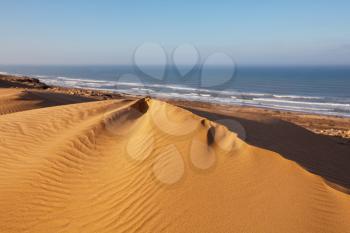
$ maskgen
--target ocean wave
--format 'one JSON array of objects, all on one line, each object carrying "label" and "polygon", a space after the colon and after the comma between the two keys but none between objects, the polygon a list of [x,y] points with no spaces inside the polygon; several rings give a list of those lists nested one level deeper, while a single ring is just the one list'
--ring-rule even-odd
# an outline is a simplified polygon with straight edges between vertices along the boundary
[{"label": "ocean wave", "polygon": [[317,100],[325,98],[324,97],[308,96],[292,95],[278,95],[274,94],[271,96],[278,98],[283,98],[298,99],[313,99]]},{"label": "ocean wave", "polygon": [[281,105],[272,105],[273,107],[282,108],[293,109],[297,110],[310,111],[323,111],[327,112],[332,111],[335,109],[325,108],[315,108],[309,107],[293,106],[288,106],[288,107]]},{"label": "ocean wave", "polygon": [[294,104],[311,105],[329,106],[340,107],[350,107],[350,104],[339,103],[321,102],[306,102],[300,101],[282,100],[276,99],[258,98],[254,98],[253,100],[257,101],[274,102],[283,103]]},{"label": "ocean wave", "polygon": [[[304,96],[292,95],[282,95],[265,93],[249,92],[241,92],[233,90],[218,90],[199,88],[183,86],[184,85],[166,84],[154,84],[146,83],[124,82],[115,81],[99,80],[95,80],[75,78],[61,77],[55,77],[55,83],[60,83],[63,85],[69,85],[72,83],[77,82],[81,86],[91,86],[95,85],[96,88],[102,87],[102,86],[118,88],[131,87],[141,87],[154,88],[169,89],[183,91],[188,91],[197,92],[201,94],[207,93],[209,95],[219,95],[226,96],[224,95],[233,96],[239,96],[248,98],[251,97],[270,97],[281,98],[304,99],[322,99],[323,97]],[[48,81],[45,77],[45,81],[53,82],[51,77]]]},{"label": "ocean wave", "polygon": [[18,77],[25,76],[25,75],[17,73],[11,73],[3,71],[0,71],[0,74],[5,75],[17,76]]}]

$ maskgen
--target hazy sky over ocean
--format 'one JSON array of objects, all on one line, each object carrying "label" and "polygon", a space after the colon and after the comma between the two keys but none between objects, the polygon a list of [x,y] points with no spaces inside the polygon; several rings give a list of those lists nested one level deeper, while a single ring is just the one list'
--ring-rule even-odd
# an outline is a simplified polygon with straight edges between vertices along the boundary
[{"label": "hazy sky over ocean", "polygon": [[130,64],[135,47],[145,42],[153,42],[161,44],[169,54],[179,45],[186,43],[194,44],[203,58],[213,52],[227,52],[240,64],[350,64],[350,1],[331,0],[307,1],[303,0],[283,1],[279,0],[259,1],[248,0],[234,1],[187,1],[183,0],[171,1],[152,0],[146,1],[94,1],[80,0],[70,1],[0,0],[0,64]]}]

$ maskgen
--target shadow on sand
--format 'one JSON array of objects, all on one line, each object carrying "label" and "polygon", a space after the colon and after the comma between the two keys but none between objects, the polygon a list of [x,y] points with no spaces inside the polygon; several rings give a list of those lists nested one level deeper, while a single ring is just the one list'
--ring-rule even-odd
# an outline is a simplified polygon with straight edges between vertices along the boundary
[{"label": "shadow on sand", "polygon": [[[338,190],[350,194],[350,146],[339,142],[330,136],[320,135],[314,133],[304,128],[292,123],[270,117],[248,117],[235,117],[196,110],[187,109],[198,115],[207,118],[212,121],[217,121],[223,119],[232,119],[238,121],[244,128],[246,132],[246,136],[245,141],[251,145],[273,151],[278,153],[286,159],[294,161],[309,171],[324,178],[328,185]],[[231,130],[236,131],[229,125],[219,121]]]}]

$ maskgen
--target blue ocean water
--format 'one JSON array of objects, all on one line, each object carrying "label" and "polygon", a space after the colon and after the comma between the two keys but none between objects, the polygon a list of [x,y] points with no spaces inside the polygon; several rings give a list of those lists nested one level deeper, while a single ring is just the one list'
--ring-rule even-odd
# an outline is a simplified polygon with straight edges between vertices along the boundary
[{"label": "blue ocean water", "polygon": [[186,74],[182,73],[180,68],[170,66],[164,67],[151,66],[141,69],[130,66],[0,66],[0,72],[35,77],[48,84],[54,85],[109,90],[118,92],[168,98],[200,101],[221,104],[244,105],[284,110],[343,116],[350,117],[350,66],[305,66],[291,67],[237,66],[233,74],[231,67],[215,66],[205,68],[198,66],[188,70]]}]

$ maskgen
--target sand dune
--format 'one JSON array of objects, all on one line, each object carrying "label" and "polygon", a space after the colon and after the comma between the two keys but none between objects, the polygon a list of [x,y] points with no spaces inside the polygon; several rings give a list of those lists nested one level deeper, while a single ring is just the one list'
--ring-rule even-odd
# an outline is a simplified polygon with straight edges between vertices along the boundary
[{"label": "sand dune", "polygon": [[0,140],[0,232],[99,232],[294,232],[350,232],[350,196],[329,186],[322,177],[310,173],[294,162],[286,159],[276,153],[248,145],[225,127],[198,116],[188,111],[157,100],[146,99],[136,100],[111,100],[35,109],[43,103],[33,98],[18,101],[18,96],[29,94],[15,91],[1,91]]},{"label": "sand dune", "polygon": [[92,101],[92,99],[85,97],[75,96],[64,94],[56,93],[52,93],[44,91],[33,90],[29,90],[18,88],[0,88],[0,115],[16,112],[39,108],[61,105],[77,103]]}]

